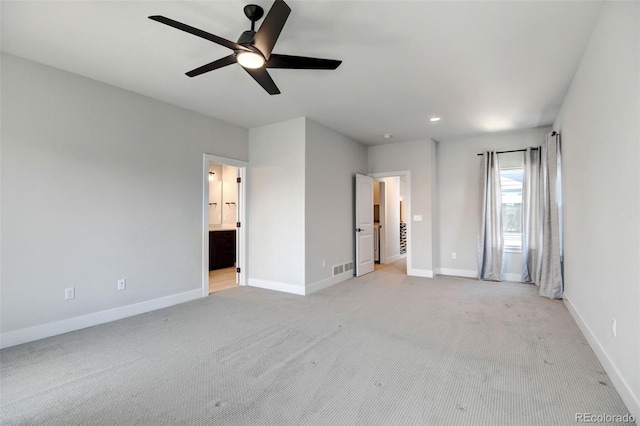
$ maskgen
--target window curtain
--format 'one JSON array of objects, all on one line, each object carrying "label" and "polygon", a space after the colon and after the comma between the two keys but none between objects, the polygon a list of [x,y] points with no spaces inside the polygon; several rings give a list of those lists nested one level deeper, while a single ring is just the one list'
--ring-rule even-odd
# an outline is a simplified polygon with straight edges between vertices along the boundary
[{"label": "window curtain", "polygon": [[563,255],[562,251],[561,194],[561,158],[560,135],[554,132],[547,135],[545,142],[540,148],[538,153],[530,149],[525,152],[523,197],[522,278],[524,282],[534,282],[539,288],[539,295],[554,299],[562,299],[563,291],[562,264]]},{"label": "window curtain", "polygon": [[522,198],[522,282],[537,282],[542,258],[539,253],[542,247],[542,218],[543,214],[541,200],[542,200],[541,189],[542,164],[541,159],[541,149],[534,149],[528,148],[524,153],[523,183]]},{"label": "window curtain", "polygon": [[483,152],[480,181],[481,185],[481,196],[479,204],[479,218],[480,230],[477,244],[478,278],[484,280],[500,281],[502,273],[503,255],[504,244],[503,239],[502,210],[501,183],[497,151]]},{"label": "window curtain", "polygon": [[546,141],[541,150],[542,154],[542,206],[543,210],[542,231],[542,241],[541,260],[536,283],[540,288],[539,295],[555,299],[562,299],[563,295],[561,226],[561,161],[560,138],[559,134],[553,133],[546,136]]}]

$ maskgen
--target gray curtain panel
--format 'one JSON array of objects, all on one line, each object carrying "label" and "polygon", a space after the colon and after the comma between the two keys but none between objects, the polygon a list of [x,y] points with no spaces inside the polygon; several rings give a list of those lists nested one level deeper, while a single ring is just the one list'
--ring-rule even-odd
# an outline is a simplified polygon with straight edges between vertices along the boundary
[{"label": "gray curtain panel", "polygon": [[522,198],[522,282],[537,282],[538,278],[537,274],[541,267],[542,256],[539,255],[542,248],[542,219],[543,215],[542,204],[541,178],[542,174],[541,148],[537,149],[528,148],[524,153],[523,187]]},{"label": "gray curtain panel", "polygon": [[554,299],[562,299],[563,295],[561,220],[561,151],[559,134],[548,134],[545,143],[541,148],[541,159],[542,165],[541,172],[542,213],[542,247],[540,251],[541,259],[538,266],[538,270],[535,275],[537,279],[536,283],[539,287],[539,295]]},{"label": "gray curtain panel", "polygon": [[503,238],[502,213],[501,185],[498,155],[495,151],[482,153],[482,160],[480,182],[481,182],[479,206],[479,230],[477,246],[478,278],[484,280],[501,281],[504,243]]}]

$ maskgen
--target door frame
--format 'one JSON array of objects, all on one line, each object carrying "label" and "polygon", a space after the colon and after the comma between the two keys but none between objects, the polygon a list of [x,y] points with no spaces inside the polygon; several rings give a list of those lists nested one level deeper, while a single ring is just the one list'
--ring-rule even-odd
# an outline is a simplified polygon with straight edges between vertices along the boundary
[{"label": "door frame", "polygon": [[201,261],[202,271],[202,297],[209,297],[209,169],[211,163],[237,167],[241,181],[238,186],[237,209],[237,221],[241,223],[241,228],[236,228],[236,267],[240,268],[241,272],[237,274],[237,284],[243,286],[247,285],[247,264],[246,260],[247,244],[246,201],[246,185],[248,162],[204,153],[203,159],[202,184],[202,257]]},{"label": "door frame", "polygon": [[373,181],[379,183],[379,253],[379,264],[387,264],[387,249],[386,226],[387,228],[386,219],[386,182],[375,177]]},{"label": "door frame", "polygon": [[411,224],[411,184],[410,173],[409,169],[404,171],[381,172],[375,173],[369,173],[368,175],[376,179],[388,177],[405,177],[405,214],[407,230],[406,231],[407,245],[406,250],[407,274],[412,269],[411,244],[412,227]]}]

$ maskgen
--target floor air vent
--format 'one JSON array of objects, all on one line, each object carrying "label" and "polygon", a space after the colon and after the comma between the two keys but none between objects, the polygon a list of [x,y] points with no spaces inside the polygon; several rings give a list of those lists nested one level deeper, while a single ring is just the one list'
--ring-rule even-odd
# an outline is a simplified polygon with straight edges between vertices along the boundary
[{"label": "floor air vent", "polygon": [[344,265],[336,265],[334,266],[333,267],[333,276],[339,275],[340,274],[344,272]]},{"label": "floor air vent", "polygon": [[333,273],[333,277],[334,276],[341,274],[345,272],[352,271],[353,269],[353,263],[352,261],[344,264],[332,266]]}]

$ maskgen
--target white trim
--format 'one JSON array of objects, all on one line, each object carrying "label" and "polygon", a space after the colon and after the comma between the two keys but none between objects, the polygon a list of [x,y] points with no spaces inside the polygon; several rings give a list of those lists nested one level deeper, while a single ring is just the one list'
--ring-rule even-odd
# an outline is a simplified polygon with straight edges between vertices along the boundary
[{"label": "white trim", "polygon": [[521,274],[513,273],[507,273],[503,274],[504,279],[502,279],[502,281],[506,281],[513,282],[521,283],[522,281],[522,276]]},{"label": "white trim", "polygon": [[[477,270],[467,270],[444,268],[436,268],[436,274],[444,275],[449,276],[454,276],[470,278],[476,278],[477,280],[478,275]],[[522,282],[522,278],[520,274],[512,273],[507,273],[502,275],[502,281],[517,282]]]},{"label": "white trim", "polygon": [[237,276],[238,284],[244,286],[247,280],[246,259],[247,237],[246,232],[247,228],[246,217],[246,169],[250,164],[245,161],[208,154],[203,154],[203,169],[202,218],[203,222],[202,255],[201,263],[202,267],[202,297],[207,297],[209,293],[209,216],[209,168],[211,163],[237,167],[241,178],[239,198],[237,201],[237,210],[238,220],[242,225],[240,229],[236,229],[237,244],[239,248],[236,255],[237,265],[242,271]]},{"label": "white trim", "polygon": [[[210,154],[204,154],[206,159],[210,162],[231,166],[239,168],[247,167],[249,164],[247,161],[224,157],[214,155]],[[208,168],[207,170],[207,179],[208,177]]]},{"label": "white trim", "polygon": [[449,269],[451,268],[437,268],[437,274],[450,276],[454,276],[470,278],[477,278],[477,271],[473,270]]},{"label": "white trim", "polygon": [[387,239],[387,211],[386,182],[383,180],[374,179],[375,182],[378,182],[379,188],[379,223],[380,227],[378,228],[379,244],[379,263],[383,264],[388,263],[387,252],[388,254]]},{"label": "white trim", "polygon": [[239,187],[238,211],[237,212],[241,224],[241,228],[237,229],[238,234],[237,239],[237,246],[239,246],[237,257],[238,265],[241,269],[241,273],[237,274],[237,281],[240,286],[247,286],[247,275],[246,270],[247,264],[246,260],[247,246],[247,229],[248,229],[246,217],[247,208],[246,193],[246,180],[248,163],[243,167],[239,167],[239,175],[241,179],[241,183]]},{"label": "white trim", "polygon": [[405,255],[407,254],[397,254],[387,258],[385,263],[392,263],[397,261],[407,256]]},{"label": "white trim", "polygon": [[627,408],[636,419],[640,418],[640,403],[639,396],[634,394],[632,388],[623,377],[607,354],[605,350],[589,327],[585,322],[580,314],[565,294],[563,298],[564,303],[567,308],[588,342],[613,384],[617,392],[618,392]]},{"label": "white trim", "polygon": [[296,285],[277,282],[252,278],[248,278],[248,285],[254,287],[294,294],[299,295],[305,295],[305,288],[301,286]]},{"label": "white trim", "polygon": [[189,291],[159,298],[80,316],[63,320],[3,333],[0,336],[0,348],[5,348],[86,328],[149,312],[201,298],[201,291],[199,289]]},{"label": "white trim", "polygon": [[307,295],[347,280],[353,277],[353,271],[351,270],[337,275],[327,279],[316,282],[305,287],[305,295]]},{"label": "white trim", "polygon": [[407,267],[407,275],[410,276],[422,277],[429,278],[433,278],[434,274],[433,270],[429,270],[417,269]]}]

